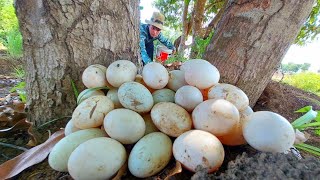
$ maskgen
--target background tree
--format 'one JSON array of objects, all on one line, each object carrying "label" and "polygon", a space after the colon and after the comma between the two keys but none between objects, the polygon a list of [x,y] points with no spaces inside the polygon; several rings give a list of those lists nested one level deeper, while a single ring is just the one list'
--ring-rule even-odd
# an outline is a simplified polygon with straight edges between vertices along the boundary
[{"label": "background tree", "polygon": [[230,0],[220,21],[213,37],[204,54],[203,58],[209,61],[219,69],[221,74],[221,81],[232,84],[242,89],[248,96],[250,100],[250,106],[254,105],[269,82],[272,76],[280,64],[283,57],[298,34],[300,29],[310,13],[314,4],[314,0],[296,0],[292,1],[272,0],[258,0],[248,1],[236,0],[232,1]]},{"label": "background tree", "polygon": [[311,65],[310,63],[303,63],[301,66],[301,70],[304,71],[310,70],[309,69]]},{"label": "background tree", "polygon": [[290,62],[287,64],[282,64],[282,71],[285,72],[290,72],[295,73],[299,71],[299,70],[303,71],[307,71],[310,68],[311,64],[307,63],[301,64],[297,64]]},{"label": "background tree", "polygon": [[138,9],[139,1],[122,0],[124,1],[111,0],[77,1],[73,0],[67,1],[59,0],[55,1],[23,0],[16,0],[15,6],[23,38],[24,58],[27,75],[26,79],[28,100],[29,120],[38,123],[43,123],[51,119],[71,114],[76,104],[71,82],[74,81],[77,87],[84,88],[81,81],[81,76],[83,71],[88,65],[95,64],[101,64],[106,66],[112,62],[119,59],[127,59],[137,63],[138,58],[139,26],[139,11]]}]

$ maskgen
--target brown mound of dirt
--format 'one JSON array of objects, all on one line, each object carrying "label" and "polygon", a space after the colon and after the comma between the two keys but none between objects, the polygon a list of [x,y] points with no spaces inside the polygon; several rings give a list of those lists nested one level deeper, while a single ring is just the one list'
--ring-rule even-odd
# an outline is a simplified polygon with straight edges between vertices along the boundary
[{"label": "brown mound of dirt", "polygon": [[205,171],[200,171],[193,175],[192,179],[226,179],[230,180],[235,179],[293,179],[306,179],[311,180],[315,179],[320,179],[320,160],[313,157],[307,157],[303,159],[299,160],[291,154],[285,154],[259,153],[253,156],[248,156],[245,152],[240,156],[238,156],[236,160],[229,162],[227,170],[219,175],[207,175]]},{"label": "brown mound of dirt", "polygon": [[262,95],[261,95],[253,109],[256,111],[264,111],[262,110],[271,111],[277,113],[288,119],[291,122],[302,115],[299,113],[294,113],[294,111],[306,106],[312,106],[314,110],[320,110],[320,97],[316,95],[302,90],[289,85],[288,85],[274,81],[271,81],[267,86]]}]

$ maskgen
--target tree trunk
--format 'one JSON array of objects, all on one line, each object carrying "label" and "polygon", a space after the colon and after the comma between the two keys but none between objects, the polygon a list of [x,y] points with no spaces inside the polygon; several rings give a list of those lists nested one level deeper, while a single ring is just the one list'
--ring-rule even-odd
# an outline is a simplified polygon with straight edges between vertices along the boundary
[{"label": "tree trunk", "polygon": [[179,54],[183,54],[183,53],[185,49],[185,42],[188,35],[187,32],[188,25],[187,18],[188,11],[190,0],[184,0],[184,4],[182,18],[182,33],[179,44],[178,48],[178,52]]},{"label": "tree trunk", "polygon": [[75,96],[71,84],[72,80],[80,90],[84,89],[81,79],[81,75],[85,68],[92,64],[99,64],[107,66],[112,62],[119,59],[127,59],[132,61],[137,64],[139,55],[138,47],[139,37],[139,12],[138,7],[139,1],[121,0],[84,0],[80,1],[72,0],[58,0],[54,1],[44,0],[16,0],[16,11],[20,24],[20,28],[23,38],[24,58],[27,75],[26,79],[27,85],[27,95],[28,99],[27,104],[29,112],[29,120],[37,124],[41,124],[51,119],[66,116],[70,116],[76,105]]},{"label": "tree trunk", "polygon": [[197,55],[196,42],[195,42],[197,37],[200,37],[202,26],[203,21],[204,17],[204,12],[205,8],[206,0],[198,0],[195,2],[193,18],[192,19],[193,23],[192,30],[192,46],[191,51],[190,58],[195,58]]},{"label": "tree trunk", "polygon": [[218,68],[221,74],[221,82],[230,83],[242,89],[248,96],[250,100],[250,105],[253,106],[267,85],[280,63],[283,57],[291,44],[295,39],[301,27],[307,18],[314,4],[314,0],[254,0],[250,1],[246,0],[229,0],[225,12],[209,45],[208,46],[203,58],[209,61]]}]

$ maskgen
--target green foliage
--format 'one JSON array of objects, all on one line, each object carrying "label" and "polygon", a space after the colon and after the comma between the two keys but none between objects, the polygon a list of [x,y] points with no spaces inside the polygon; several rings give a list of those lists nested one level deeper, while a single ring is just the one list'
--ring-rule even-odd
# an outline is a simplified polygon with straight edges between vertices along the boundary
[{"label": "green foliage", "polygon": [[12,29],[18,29],[18,21],[16,16],[15,11],[13,4],[13,0],[0,0],[0,38],[3,38],[8,34],[6,33]]},{"label": "green foliage", "polygon": [[7,32],[7,35],[3,41],[4,47],[5,45],[10,56],[12,56],[14,58],[18,58],[22,56],[22,36],[19,30],[17,29],[12,29],[11,31]]},{"label": "green foliage", "polygon": [[184,1],[174,0],[156,0],[153,4],[160,12],[164,14],[166,18],[165,21],[165,26],[176,30],[181,30],[181,25],[183,9],[183,5]]},{"label": "green foliage", "polygon": [[9,53],[12,57],[17,58],[22,56],[22,37],[20,32],[19,29],[18,21],[16,16],[15,11],[13,4],[13,0],[0,0],[0,41],[4,44],[2,45],[6,46]]},{"label": "green foliage", "polygon": [[[304,131],[308,129],[313,128],[316,135],[320,135],[320,130],[319,132],[320,126],[320,111],[314,111],[312,108],[312,106],[306,106],[294,112],[303,113],[305,113],[303,115],[291,123],[294,129],[301,130],[299,131]],[[304,143],[299,143],[301,144],[295,144],[294,146],[297,148],[318,156],[320,156],[320,148],[309,145]]]},{"label": "green foliage", "polygon": [[26,103],[27,98],[25,89],[26,83],[27,82],[23,82],[23,81],[19,83],[10,90],[11,94],[12,92],[16,92],[18,93],[20,98],[22,102]]},{"label": "green foliage", "polygon": [[314,40],[316,37],[320,32],[320,10],[320,0],[317,0],[315,5],[314,5],[310,14],[307,20],[304,25],[301,29],[295,41],[296,44],[300,45],[304,45],[311,40]]},{"label": "green foliage", "polygon": [[[184,1],[172,0],[156,0],[153,5],[155,7],[161,11],[165,15],[166,19],[166,26],[170,27],[178,31],[182,31],[182,13],[184,5]],[[304,25],[301,29],[295,41],[295,44],[302,45],[307,44],[310,40],[314,40],[320,32],[320,0],[316,0],[316,2],[312,9],[310,14]],[[204,24],[212,20],[214,16],[213,15],[217,13],[223,6],[226,1],[224,0],[208,0],[206,3],[204,17]],[[189,8],[189,12],[187,18],[190,19],[191,17],[191,13],[193,9],[195,0],[190,0]]]},{"label": "green foliage", "polygon": [[195,43],[193,47],[192,46],[192,51],[196,52],[196,54],[195,58],[200,59],[201,59],[206,49],[209,44],[212,37],[214,33],[214,31],[212,31],[209,36],[208,38],[204,39],[197,37],[195,39]]},{"label": "green foliage", "polygon": [[171,56],[165,61],[165,64],[168,64],[176,62],[184,62],[188,59],[184,57],[184,56],[180,54],[176,54]]},{"label": "green foliage", "polygon": [[[155,7],[158,9],[165,15],[166,19],[166,26],[168,26],[176,30],[182,31],[182,18],[184,3],[189,3],[188,14],[186,18],[190,20],[195,1],[193,0],[186,0],[182,1],[174,0],[156,0],[153,5]],[[204,23],[206,23],[212,20],[213,19],[213,15],[215,14],[223,7],[225,0],[208,0],[205,7],[204,19]]]},{"label": "green foliage", "polygon": [[282,64],[282,67],[281,68],[283,72],[290,73],[295,73],[299,71],[299,70],[303,71],[307,71],[310,68],[311,64],[307,63],[301,64],[297,64],[289,62],[288,64]]},{"label": "green foliage", "polygon": [[302,72],[304,73],[300,73],[292,75],[286,75],[283,80],[284,83],[291,85],[298,88],[302,89],[306,91],[311,92],[319,96],[320,96],[320,74],[309,72]]}]

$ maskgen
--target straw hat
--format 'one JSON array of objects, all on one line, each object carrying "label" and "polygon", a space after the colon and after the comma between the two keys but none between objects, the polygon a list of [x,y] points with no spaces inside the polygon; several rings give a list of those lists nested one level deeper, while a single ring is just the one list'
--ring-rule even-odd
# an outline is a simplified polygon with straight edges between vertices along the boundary
[{"label": "straw hat", "polygon": [[165,18],[164,15],[159,12],[154,12],[150,20],[146,20],[146,24],[147,23],[159,28],[159,29],[163,29],[165,27],[163,26]]}]

